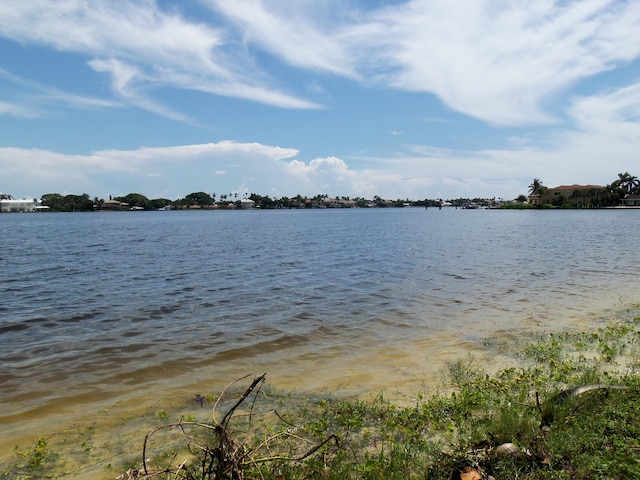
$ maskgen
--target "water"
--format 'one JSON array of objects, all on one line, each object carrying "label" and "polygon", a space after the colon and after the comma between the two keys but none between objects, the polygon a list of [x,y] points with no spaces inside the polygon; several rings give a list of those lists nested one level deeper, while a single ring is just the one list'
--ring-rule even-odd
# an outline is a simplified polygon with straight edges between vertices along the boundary
[{"label": "water", "polygon": [[206,386],[219,392],[227,383],[247,373],[268,372],[271,384],[301,390],[327,389],[351,394],[374,393],[384,389],[410,394],[433,379],[448,361],[470,353],[489,358],[496,353],[486,349],[493,339],[585,324],[594,314],[638,301],[637,283],[639,212],[612,210],[558,211],[501,211],[405,208],[401,209],[157,212],[129,212],[85,214],[0,214],[1,251],[0,316],[0,453],[10,452],[16,442],[45,429],[59,428],[120,402],[142,405]]}]

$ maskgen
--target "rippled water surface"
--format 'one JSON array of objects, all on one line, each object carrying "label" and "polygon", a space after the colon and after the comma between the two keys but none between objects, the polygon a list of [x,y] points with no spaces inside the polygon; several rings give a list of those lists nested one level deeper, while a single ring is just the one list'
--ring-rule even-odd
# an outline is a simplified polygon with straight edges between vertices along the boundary
[{"label": "rippled water surface", "polygon": [[172,388],[205,384],[217,389],[243,374],[269,372],[271,382],[288,388],[345,390],[354,393],[413,387],[431,379],[442,363],[471,351],[482,355],[483,345],[496,336],[520,335],[532,330],[564,328],[607,309],[637,301],[640,211],[608,210],[570,211],[495,211],[408,208],[404,209],[200,212],[134,212],[83,214],[0,214],[2,237],[0,299],[0,446],[10,445],[21,434],[73,419],[81,412],[96,411],[104,405]]}]

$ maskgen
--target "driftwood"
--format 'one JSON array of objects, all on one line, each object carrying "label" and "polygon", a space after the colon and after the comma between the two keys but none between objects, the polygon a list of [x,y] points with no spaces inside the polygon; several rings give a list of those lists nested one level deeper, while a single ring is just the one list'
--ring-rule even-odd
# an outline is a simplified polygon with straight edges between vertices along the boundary
[{"label": "driftwood", "polygon": [[540,402],[538,392],[536,392],[536,399],[537,407],[541,415],[541,428],[545,429],[549,429],[551,425],[555,420],[558,409],[562,407],[567,400],[578,397],[588,392],[597,391],[624,390],[628,387],[622,386],[599,384],[587,384],[564,390],[553,396],[545,402],[544,407]]},{"label": "driftwood", "polygon": [[[250,426],[255,413],[267,413],[254,411],[256,399],[265,381],[266,373],[255,378],[240,397],[218,421],[217,416],[220,405],[231,386],[247,378],[248,376],[236,380],[225,388],[214,404],[211,423],[184,421],[163,425],[146,434],[143,446],[142,473],[131,469],[128,473],[130,480],[144,480],[170,474],[170,478],[189,480],[243,480],[243,471],[247,466],[272,461],[301,461],[313,455],[325,445],[333,443],[338,447],[338,436],[332,434],[319,443],[309,441],[296,435],[293,428],[273,434],[252,448],[235,439],[230,424],[234,418],[247,417]],[[177,430],[186,440],[188,450],[192,456],[192,461],[185,460],[177,466],[154,471],[148,464],[147,453],[151,437],[163,430]],[[300,444],[307,443],[312,446],[300,455],[289,455],[272,448],[273,444],[284,437],[293,438]],[[188,433],[195,428],[209,432],[207,441]],[[242,414],[237,411],[246,402],[249,408],[249,414]],[[264,456],[257,455],[264,449],[268,450],[268,454]],[[196,400],[203,404],[204,397],[197,395]],[[270,409],[280,420],[285,421],[275,410]]]}]

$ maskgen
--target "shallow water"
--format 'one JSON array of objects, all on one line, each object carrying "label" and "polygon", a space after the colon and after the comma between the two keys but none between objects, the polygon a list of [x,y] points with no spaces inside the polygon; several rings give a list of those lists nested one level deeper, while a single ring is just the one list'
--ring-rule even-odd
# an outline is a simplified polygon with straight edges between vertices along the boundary
[{"label": "shallow water", "polygon": [[470,354],[495,363],[510,361],[489,348],[493,343],[530,332],[583,325],[599,314],[639,301],[636,281],[640,211],[600,210],[568,211],[503,211],[407,208],[403,209],[203,212],[133,212],[82,214],[0,214],[2,280],[0,287],[0,461],[19,443],[32,442],[41,433],[55,431],[76,422],[96,421],[97,411],[145,411],[155,405],[188,403],[194,393],[218,392],[231,381],[246,374],[268,372],[269,384],[283,388],[362,395],[385,390],[391,394],[412,395],[438,377],[449,362]]}]

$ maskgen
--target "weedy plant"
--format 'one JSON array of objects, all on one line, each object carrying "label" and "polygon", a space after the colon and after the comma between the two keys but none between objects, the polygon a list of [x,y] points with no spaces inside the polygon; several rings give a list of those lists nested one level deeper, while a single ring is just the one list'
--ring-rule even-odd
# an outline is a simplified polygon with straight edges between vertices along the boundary
[{"label": "weedy plant", "polygon": [[32,448],[22,450],[18,445],[14,450],[16,454],[22,461],[18,463],[18,466],[31,470],[38,469],[49,463],[54,462],[57,457],[57,455],[50,450],[46,436],[41,436],[36,442]]},{"label": "weedy plant", "polygon": [[2,472],[2,476],[18,480],[19,479],[44,478],[48,477],[47,471],[52,469],[59,455],[51,449],[47,437],[41,435],[32,447],[26,449],[17,446],[13,449],[18,461],[10,469]]}]

